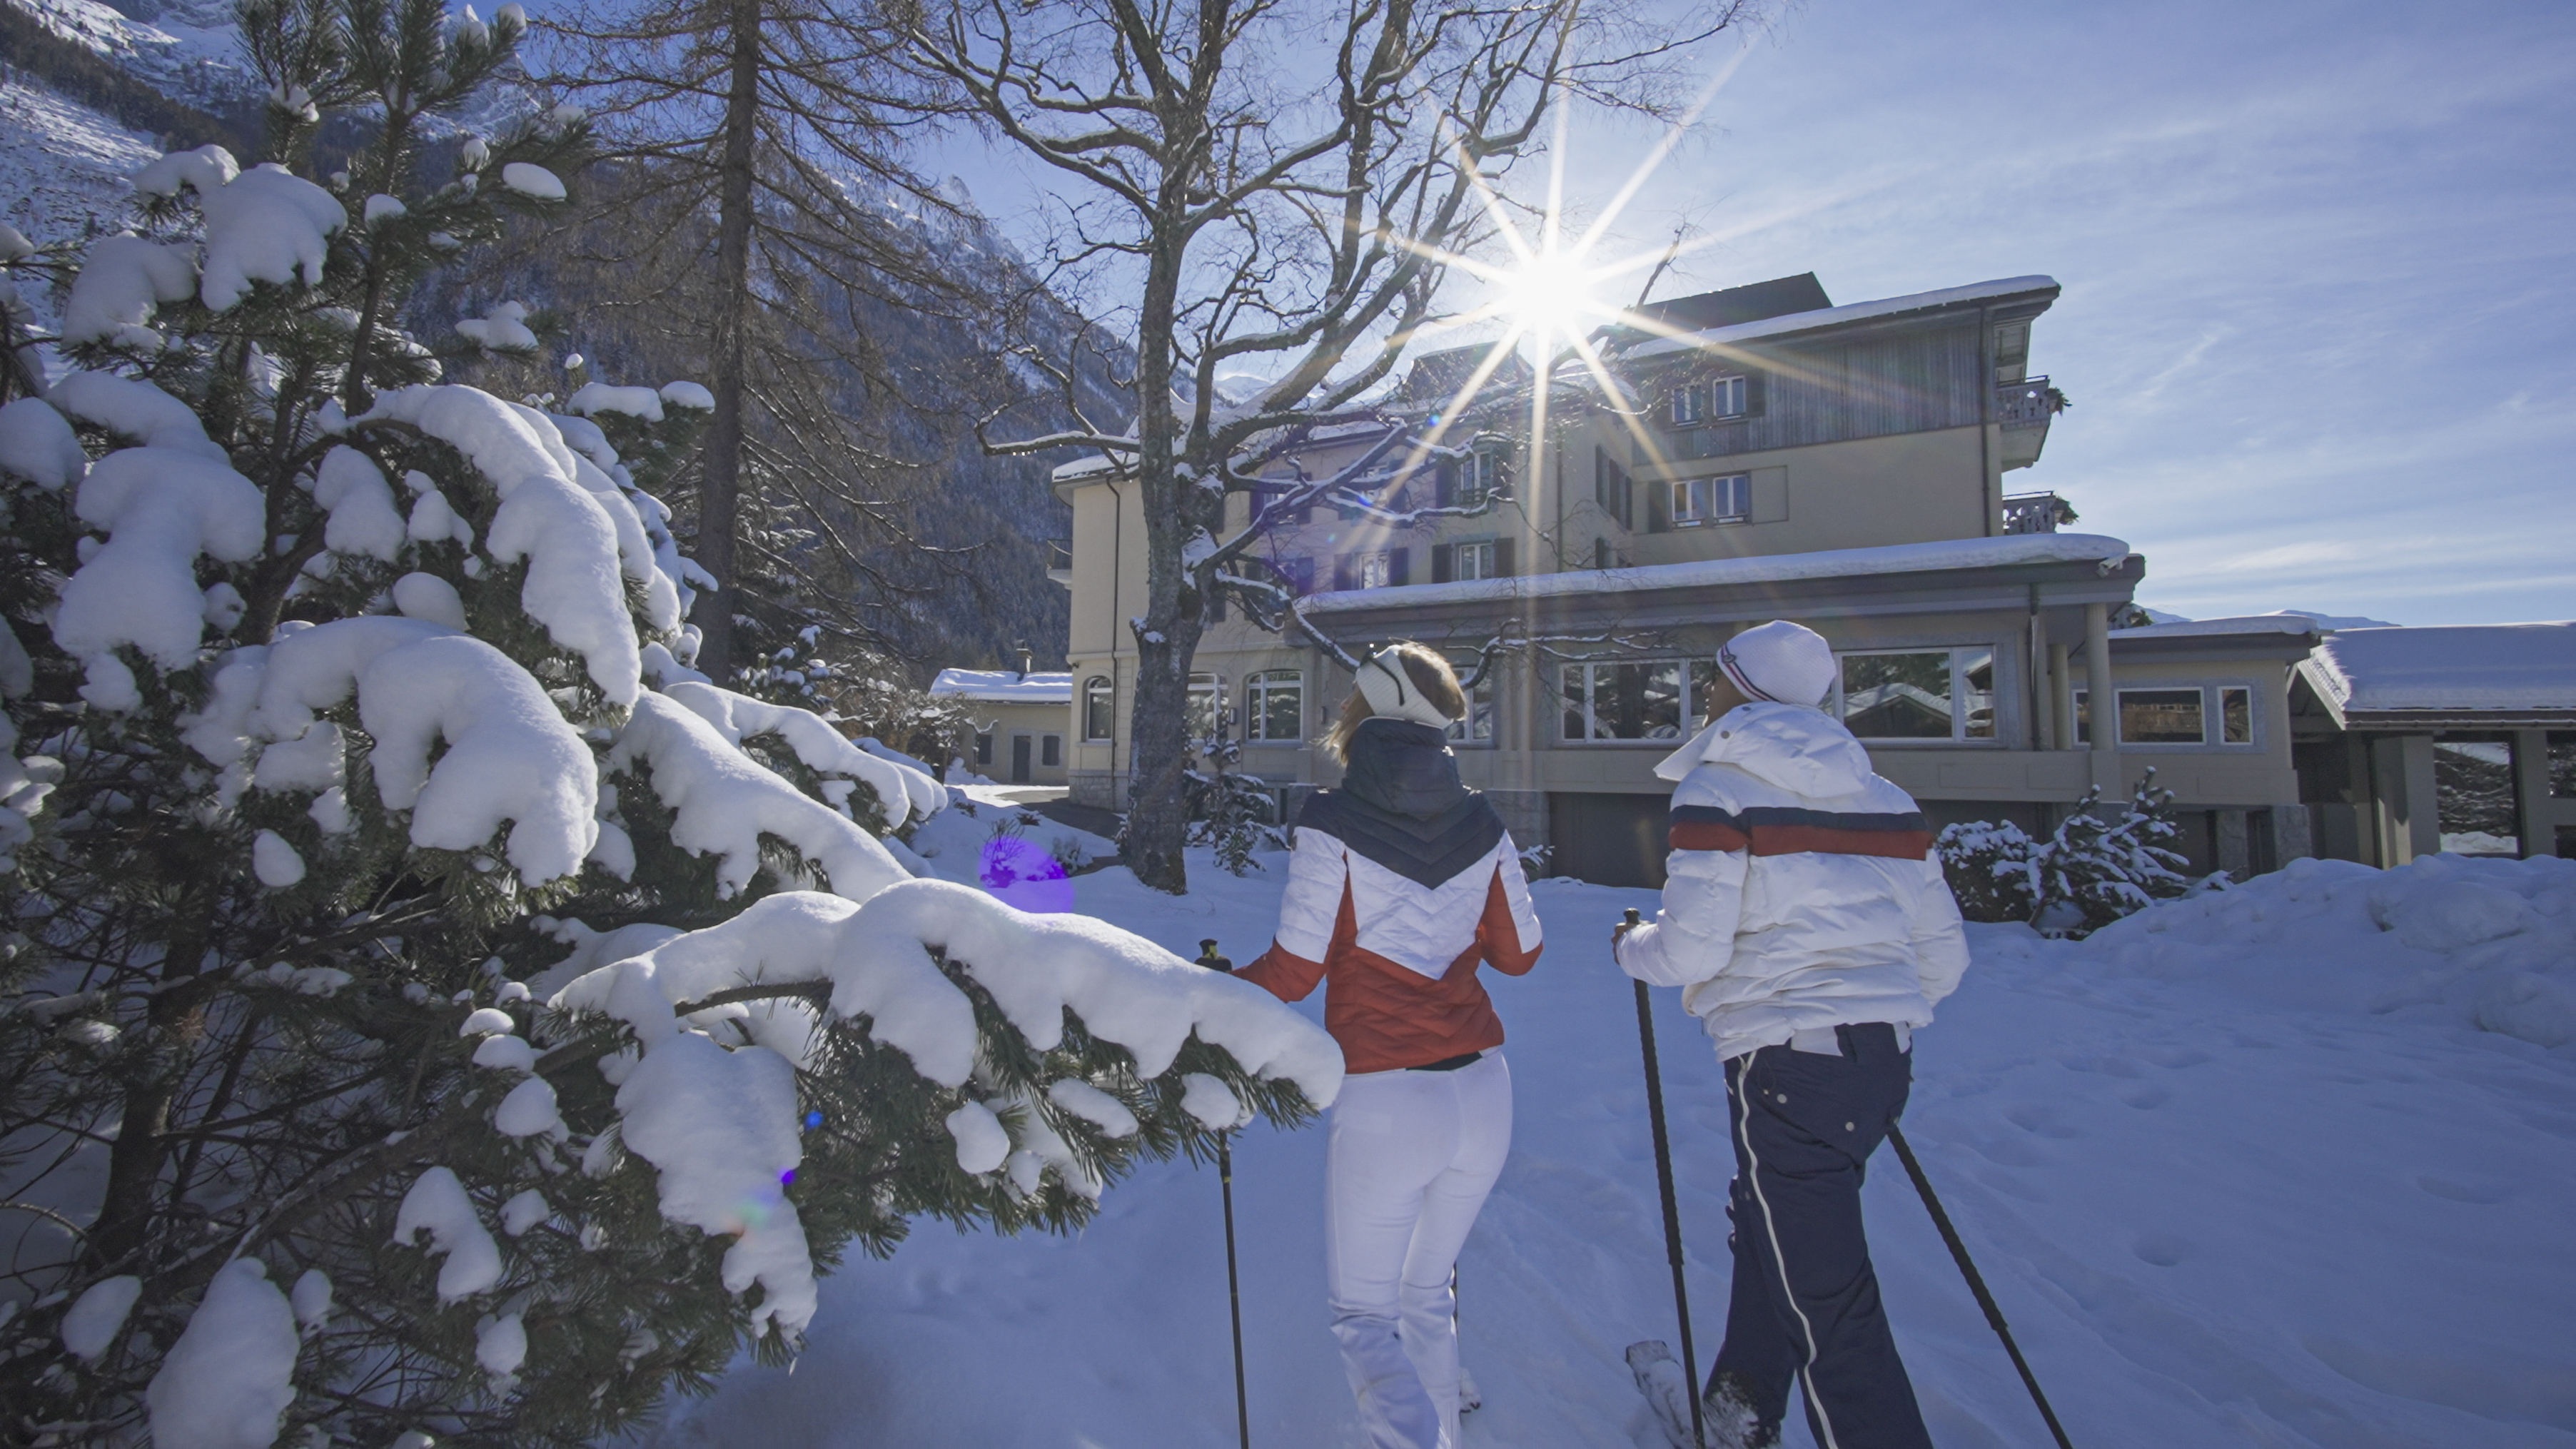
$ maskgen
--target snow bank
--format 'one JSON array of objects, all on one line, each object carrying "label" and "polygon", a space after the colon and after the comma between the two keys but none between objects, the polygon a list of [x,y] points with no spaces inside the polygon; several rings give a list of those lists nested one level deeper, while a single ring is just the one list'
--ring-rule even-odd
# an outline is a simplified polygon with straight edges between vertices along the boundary
[{"label": "snow bank", "polygon": [[764,1298],[751,1312],[751,1331],[757,1336],[773,1323],[787,1336],[801,1334],[815,1313],[816,1293],[806,1237],[785,1187],[801,1158],[794,1070],[785,1058],[765,1050],[727,1051],[702,1034],[680,1033],[655,1042],[619,1087],[620,1141],[659,1171],[660,1206],[664,1218],[737,1239],[722,1259],[721,1278],[727,1290],[738,1295],[760,1285]]},{"label": "snow bank", "polygon": [[678,814],[671,831],[674,843],[694,854],[719,856],[718,889],[728,898],[749,884],[760,867],[759,843],[764,834],[788,843],[827,874],[834,894],[862,900],[909,875],[879,840],[858,825],[752,761],[700,716],[666,695],[649,692],[640,699],[609,760],[612,770],[646,767],[655,794]]},{"label": "snow bank", "polygon": [[158,351],[166,340],[149,325],[162,305],[184,301],[197,291],[197,268],[188,249],[155,243],[131,234],[118,234],[93,243],[64,303],[61,340],[66,344],[110,342],[139,351]]},{"label": "snow bank", "polygon": [[240,1257],[219,1271],[145,1392],[153,1442],[160,1449],[269,1449],[279,1435],[281,1418],[294,1397],[292,1379],[299,1343],[295,1319],[286,1297],[268,1280],[264,1266],[256,1259]]},{"label": "snow bank", "polygon": [[2305,859],[2232,890],[2202,894],[2152,907],[2096,933],[2073,952],[2069,969],[2106,970],[2173,980],[2202,980],[2271,1001],[2323,1010],[2427,1017],[2483,1028],[2555,1049],[2576,1044],[2576,861],[2495,859],[2438,855],[2386,872],[2347,862]]},{"label": "snow bank", "polygon": [[193,661],[205,627],[206,600],[195,579],[196,560],[202,555],[234,563],[257,557],[264,535],[264,501],[257,487],[221,462],[163,447],[122,449],[101,459],[82,482],[75,500],[79,518],[110,536],[63,588],[55,632],[56,642],[74,657],[93,658],[130,644],[162,669],[177,669]]},{"label": "snow bank", "polygon": [[946,792],[926,770],[865,750],[812,711],[768,703],[705,683],[683,681],[669,686],[662,693],[686,705],[733,744],[748,736],[774,735],[785,741],[804,765],[815,772],[858,780],[874,789],[891,824],[899,827],[909,819],[928,819],[947,804]]}]

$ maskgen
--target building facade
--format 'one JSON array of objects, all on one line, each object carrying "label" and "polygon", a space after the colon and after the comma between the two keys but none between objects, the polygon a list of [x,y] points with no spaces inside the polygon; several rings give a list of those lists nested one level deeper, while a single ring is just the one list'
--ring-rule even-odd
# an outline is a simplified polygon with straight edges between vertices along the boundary
[{"label": "building facade", "polygon": [[[2130,608],[2147,563],[2117,539],[2057,531],[2068,514],[2051,494],[2006,495],[2005,474],[2037,463],[2063,395],[2028,371],[2033,326],[2059,294],[2052,279],[2030,276],[1837,308],[1810,275],[1658,304],[1651,329],[1603,336],[1608,378],[1592,404],[1536,418],[1533,399],[1564,390],[1521,385],[1507,407],[1475,418],[1473,456],[1398,480],[1368,509],[1317,508],[1271,532],[1261,567],[1298,594],[1305,619],[1349,654],[1405,637],[1440,648],[1479,678],[1470,718],[1455,731],[1464,776],[1491,794],[1523,845],[1547,844],[1553,870],[1615,884],[1660,881],[1665,795],[1651,766],[1698,726],[1715,649],[1738,628],[1785,616],[1823,632],[1844,660],[1832,708],[1864,739],[1880,772],[1912,791],[1938,820],[2005,819],[2043,830],[2091,787],[2121,798],[2152,765],[2196,821],[2195,859],[2251,870],[2308,852],[2291,748],[2287,673],[2313,639],[2260,630],[2167,636],[2111,628]],[[1138,492],[1099,459],[1059,469],[1056,488],[1071,505],[1070,787],[1078,801],[1123,806],[1134,657],[1125,621],[1145,613]],[[1235,616],[1211,622],[1194,663],[1203,726],[1223,720],[1244,742],[1241,766],[1293,797],[1339,778],[1318,740],[1352,684],[1329,652]],[[1462,405],[1446,388],[1459,354],[1436,354],[1420,365],[1397,402],[1432,413]],[[1324,436],[1284,464],[1314,475],[1356,443]],[[2094,735],[2089,701],[2115,697],[2121,727]],[[1473,508],[1503,500],[1473,516],[1420,516],[1422,508]]]},{"label": "building facade", "polygon": [[1062,786],[1067,783],[1068,706],[1073,694],[1070,673],[1024,673],[950,668],[944,670],[932,681],[930,695],[964,704],[975,727],[966,764],[977,775],[1012,785]]}]

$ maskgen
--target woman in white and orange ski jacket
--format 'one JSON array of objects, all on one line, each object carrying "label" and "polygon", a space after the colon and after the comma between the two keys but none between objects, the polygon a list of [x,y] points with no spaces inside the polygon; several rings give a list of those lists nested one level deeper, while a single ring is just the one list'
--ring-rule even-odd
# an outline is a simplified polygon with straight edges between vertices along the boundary
[{"label": "woman in white and orange ski jacket", "polygon": [[1543,943],[1515,846],[1489,802],[1462,784],[1444,732],[1466,705],[1450,666],[1427,648],[1406,642],[1372,657],[1326,746],[1346,762],[1343,785],[1310,798],[1299,818],[1275,944],[1242,974],[1291,1001],[1327,981],[1326,1026],[1343,1048],[1349,1075],[1330,1114],[1326,1179],[1326,1265],[1333,1326],[1373,1449],[1454,1449],[1460,1380],[1451,1285],[1453,1264],[1509,1151],[1512,1104],[1502,1025],[1478,975],[1483,964],[1517,976],[1533,967]]}]

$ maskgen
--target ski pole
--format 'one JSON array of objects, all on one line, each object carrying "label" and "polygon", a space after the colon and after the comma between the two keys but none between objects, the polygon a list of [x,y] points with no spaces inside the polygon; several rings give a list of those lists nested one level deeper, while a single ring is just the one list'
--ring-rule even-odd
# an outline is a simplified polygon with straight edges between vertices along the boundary
[{"label": "ski pole", "polygon": [[1889,1123],[1889,1139],[1990,1324],[1995,1330],[2060,1449],[2071,1449],[2070,1441],[2053,1411],[1997,1305],[1899,1126]]},{"label": "ski pole", "polygon": [[1231,1187],[1232,1180],[1229,1141],[1230,1133],[1218,1135],[1218,1151],[1224,1211],[1235,1384],[1238,1414],[1238,1433],[1240,1449],[1249,1449],[1248,1407],[1241,1324],[1240,1298],[1235,1225]]},{"label": "ski pole", "polygon": [[[1705,1443],[1703,1412],[1684,1273],[1684,1256],[1648,987],[1641,979],[1633,983],[1668,1256],[1673,1282],[1694,1443]],[[1631,907],[1624,912],[1625,924],[1631,928],[1641,923],[1640,913]]]}]

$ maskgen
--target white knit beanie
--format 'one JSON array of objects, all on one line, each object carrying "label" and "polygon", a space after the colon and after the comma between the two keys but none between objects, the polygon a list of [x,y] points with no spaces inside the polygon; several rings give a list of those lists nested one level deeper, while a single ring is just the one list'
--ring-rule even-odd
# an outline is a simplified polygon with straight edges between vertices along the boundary
[{"label": "white knit beanie", "polygon": [[1357,672],[1357,685],[1370,706],[1373,716],[1399,719],[1444,730],[1453,720],[1431,701],[1406,672],[1401,658],[1391,647],[1374,654]]},{"label": "white knit beanie", "polygon": [[1790,621],[1775,620],[1744,631],[1719,647],[1718,664],[1727,676],[1748,698],[1819,708],[1836,681],[1837,665],[1830,644],[1816,632]]}]

